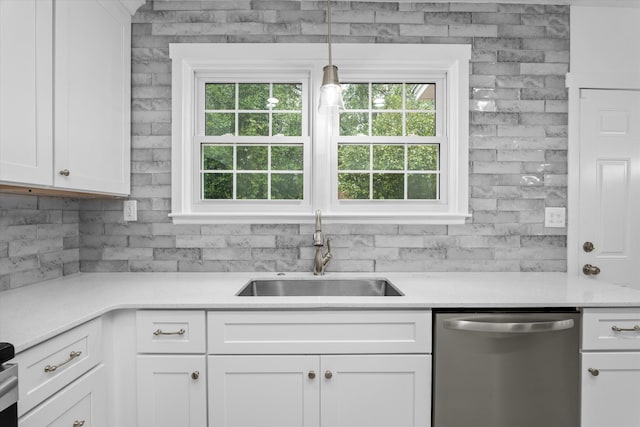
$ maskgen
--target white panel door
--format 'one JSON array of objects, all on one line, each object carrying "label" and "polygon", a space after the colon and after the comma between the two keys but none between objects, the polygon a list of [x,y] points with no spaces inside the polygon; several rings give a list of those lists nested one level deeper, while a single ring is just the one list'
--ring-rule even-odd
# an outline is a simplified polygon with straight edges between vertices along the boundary
[{"label": "white panel door", "polygon": [[581,427],[640,427],[640,407],[639,403],[640,389],[640,353],[620,353],[582,353]]},{"label": "white panel door", "polygon": [[252,356],[209,356],[209,427],[319,427],[320,385],[319,356]]},{"label": "white panel door", "polygon": [[137,393],[138,427],[202,427],[207,425],[206,408],[206,355],[197,355],[146,355],[137,357]]},{"label": "white panel door", "polygon": [[[640,91],[598,90],[581,90],[580,107],[580,247],[580,268],[588,264],[601,269],[596,277],[617,283],[640,282],[635,268],[640,261],[640,197],[640,112]],[[581,247],[587,242],[593,243],[593,250]]]},{"label": "white panel door", "polygon": [[322,356],[321,363],[322,400],[321,407],[322,427],[429,427],[431,418],[431,355],[346,355],[344,356]]},{"label": "white panel door", "polygon": [[117,2],[104,0],[56,0],[55,5],[55,156],[54,183],[56,187],[84,191],[124,194],[129,194],[130,170],[130,16]]},{"label": "white panel door", "polygon": [[53,0],[0,0],[0,181],[19,184],[52,185],[53,140]]}]

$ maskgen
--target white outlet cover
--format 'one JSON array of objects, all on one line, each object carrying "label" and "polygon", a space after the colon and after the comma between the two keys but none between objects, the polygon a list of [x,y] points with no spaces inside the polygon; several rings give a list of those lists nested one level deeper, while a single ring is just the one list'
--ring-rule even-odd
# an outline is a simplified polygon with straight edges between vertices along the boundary
[{"label": "white outlet cover", "polygon": [[124,221],[137,221],[137,201],[135,200],[126,200],[128,201],[124,201]]},{"label": "white outlet cover", "polygon": [[545,228],[564,228],[566,225],[566,208],[562,207],[545,207]]}]

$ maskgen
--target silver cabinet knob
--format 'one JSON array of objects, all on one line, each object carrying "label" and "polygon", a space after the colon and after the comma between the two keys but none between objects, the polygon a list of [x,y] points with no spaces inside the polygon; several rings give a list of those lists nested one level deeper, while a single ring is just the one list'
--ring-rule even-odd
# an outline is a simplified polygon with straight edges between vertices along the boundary
[{"label": "silver cabinet knob", "polygon": [[77,420],[73,423],[72,427],[80,427],[84,426],[85,422],[85,420]]},{"label": "silver cabinet knob", "polygon": [[590,372],[592,376],[598,376],[599,374],[599,370],[597,369],[592,368],[588,368],[588,372]]},{"label": "silver cabinet knob", "polygon": [[308,374],[308,378],[312,380],[316,378],[316,373],[313,371],[309,371]]},{"label": "silver cabinet knob", "polygon": [[589,241],[587,241],[583,244],[583,248],[584,252],[588,253],[592,252],[595,248],[593,243]]},{"label": "silver cabinet knob", "polygon": [[326,371],[324,374],[325,378],[327,379],[331,379],[333,375],[331,371]]},{"label": "silver cabinet knob", "polygon": [[194,371],[191,375],[191,377],[193,380],[197,380],[199,377],[199,371]]},{"label": "silver cabinet knob", "polygon": [[68,169],[64,169],[59,171],[59,174],[63,176],[68,176],[70,175],[70,171]]}]

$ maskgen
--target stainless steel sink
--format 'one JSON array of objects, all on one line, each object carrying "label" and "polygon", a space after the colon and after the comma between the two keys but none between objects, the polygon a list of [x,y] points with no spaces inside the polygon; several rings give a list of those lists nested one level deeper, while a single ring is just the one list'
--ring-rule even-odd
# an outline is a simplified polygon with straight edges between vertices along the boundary
[{"label": "stainless steel sink", "polygon": [[295,279],[265,279],[253,280],[246,284],[236,295],[241,296],[401,296],[405,295],[386,279],[354,279],[299,278]]}]

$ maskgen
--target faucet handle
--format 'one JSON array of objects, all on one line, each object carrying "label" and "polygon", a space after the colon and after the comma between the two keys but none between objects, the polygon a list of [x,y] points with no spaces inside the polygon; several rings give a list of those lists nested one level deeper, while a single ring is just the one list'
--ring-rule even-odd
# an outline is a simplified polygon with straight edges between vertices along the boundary
[{"label": "faucet handle", "polygon": [[330,255],[331,253],[331,247],[330,242],[331,240],[327,238],[326,242],[327,248],[327,254]]}]

